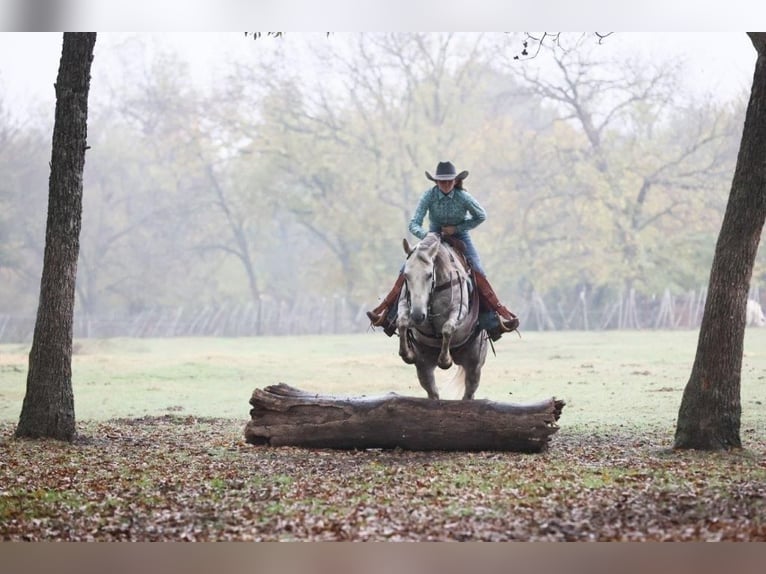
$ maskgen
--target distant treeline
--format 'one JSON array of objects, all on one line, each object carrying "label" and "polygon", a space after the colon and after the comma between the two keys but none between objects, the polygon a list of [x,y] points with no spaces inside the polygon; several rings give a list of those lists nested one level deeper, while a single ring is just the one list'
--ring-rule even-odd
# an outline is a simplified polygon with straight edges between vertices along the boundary
[{"label": "distant treeline", "polygon": [[[364,311],[372,305],[353,306],[341,296],[330,298],[304,297],[294,301],[261,300],[259,304],[210,306],[200,308],[184,307],[154,308],[132,315],[109,315],[87,316],[76,312],[74,328],[75,338],[106,338],[121,337],[144,338],[185,337],[239,337],[291,335],[342,334],[364,332],[371,328]],[[521,318],[521,331],[569,330],[678,329],[695,329],[699,327],[705,303],[706,289],[673,296],[667,289],[661,297],[646,298],[633,291],[600,304],[590,304],[584,296],[576,305],[564,307],[560,302],[548,301],[537,295],[514,309]],[[35,317],[0,314],[0,343],[31,343]]]},{"label": "distant treeline", "polygon": [[[249,51],[243,63],[222,58],[214,82],[202,89],[175,54],[135,57],[142,39],[115,48],[111,56],[125,63],[124,69],[92,83],[76,295],[77,336],[253,335],[359,331],[367,328],[363,310],[386,292],[403,260],[401,243],[418,200],[430,184],[423,173],[445,159],[470,173],[465,185],[487,210],[487,220],[471,234],[484,266],[502,301],[522,316],[525,329],[679,328],[697,325],[700,309],[699,286],[706,284],[731,183],[743,123],[746,95],[725,102],[685,90],[677,60],[622,58],[586,33],[565,50],[545,45],[537,58],[516,61],[523,34],[341,33],[330,36],[287,35],[276,42],[243,40]],[[40,119],[14,122],[0,89],[0,338],[27,341],[37,306],[44,248],[52,128]],[[766,284],[766,250],[760,250],[752,282]]]}]

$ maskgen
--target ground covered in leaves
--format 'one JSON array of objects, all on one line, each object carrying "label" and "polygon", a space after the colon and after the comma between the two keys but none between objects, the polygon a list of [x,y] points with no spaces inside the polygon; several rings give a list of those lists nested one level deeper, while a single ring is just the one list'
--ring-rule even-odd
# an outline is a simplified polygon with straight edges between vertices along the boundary
[{"label": "ground covered in leaves", "polygon": [[0,423],[0,540],[143,541],[178,540],[198,541],[243,540],[278,541],[310,540],[573,541],[608,540],[766,540],[766,441],[748,440],[747,450],[712,454],[670,451],[672,429],[641,430],[632,429],[562,430],[552,438],[551,448],[543,454],[315,450],[250,446],[242,439],[245,421],[169,416],[80,424],[75,444],[12,439],[14,424]]}]

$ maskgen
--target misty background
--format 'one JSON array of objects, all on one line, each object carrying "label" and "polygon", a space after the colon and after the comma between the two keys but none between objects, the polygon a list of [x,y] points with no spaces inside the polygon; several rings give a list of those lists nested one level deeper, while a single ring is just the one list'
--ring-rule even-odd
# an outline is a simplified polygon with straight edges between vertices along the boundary
[{"label": "misty background", "polygon": [[[524,329],[690,328],[699,325],[716,240],[730,188],[756,54],[744,34],[614,34],[601,42],[592,34],[566,34],[532,58],[524,53],[524,34],[353,33],[287,34],[280,38],[246,38],[244,34],[99,34],[93,63],[76,303],[75,337],[292,334],[366,331],[365,313],[388,291],[403,260],[401,241],[419,196],[430,186],[423,173],[445,159],[471,172],[465,186],[488,211],[488,220],[471,234],[502,302],[519,315]],[[44,248],[55,79],[61,48],[61,34],[0,34],[0,322],[0,342],[32,340]],[[761,248],[754,271],[750,297],[766,305],[766,256]]]}]

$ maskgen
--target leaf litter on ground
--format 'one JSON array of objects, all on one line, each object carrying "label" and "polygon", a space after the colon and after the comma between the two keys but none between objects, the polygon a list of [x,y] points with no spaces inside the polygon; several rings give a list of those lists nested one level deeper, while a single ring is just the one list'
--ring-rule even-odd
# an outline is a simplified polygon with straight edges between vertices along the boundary
[{"label": "leaf litter on ground", "polygon": [[172,415],[80,423],[75,443],[13,439],[13,424],[0,423],[0,539],[8,541],[332,541],[679,541],[766,540],[766,440],[749,440],[746,450],[716,453],[671,450],[672,429],[615,427],[563,429],[553,436],[549,450],[539,454],[496,452],[457,453],[392,450],[349,451],[253,446],[243,441],[245,421]]}]

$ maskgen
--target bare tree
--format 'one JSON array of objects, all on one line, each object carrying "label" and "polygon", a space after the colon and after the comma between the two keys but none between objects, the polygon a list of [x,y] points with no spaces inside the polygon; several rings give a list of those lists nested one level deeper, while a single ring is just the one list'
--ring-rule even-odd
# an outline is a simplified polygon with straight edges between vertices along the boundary
[{"label": "bare tree", "polygon": [[766,214],[766,84],[766,33],[748,33],[758,54],[741,142],[727,207],[717,243],[709,281],[708,294],[700,331],[694,365],[681,402],[675,434],[675,448],[710,450],[737,448],[741,446],[740,431],[741,406],[740,389],[747,295]]},{"label": "bare tree", "polygon": [[71,375],[74,299],[81,223],[83,176],[87,137],[88,99],[90,84],[90,72],[96,38],[96,33],[65,33],[57,81],[55,86],[57,99],[53,136],[46,241],[38,311],[30,357],[26,392],[16,432],[17,437],[45,437],[71,441],[75,434],[75,417]]},{"label": "bare tree", "polygon": [[[737,130],[728,108],[700,101],[685,102],[677,80],[679,68],[672,62],[611,61],[587,49],[582,40],[570,50],[554,45],[546,62],[553,68],[543,73],[529,64],[511,64],[527,88],[508,94],[508,98],[532,97],[543,98],[558,114],[551,129],[534,131],[525,144],[534,154],[547,153],[546,162],[533,158],[536,173],[522,172],[512,174],[520,186],[533,191],[520,198],[521,230],[532,266],[539,269],[574,269],[559,262],[582,261],[591,282],[600,281],[592,274],[603,266],[590,263],[599,260],[611,261],[610,276],[625,278],[622,287],[650,289],[657,269],[671,269],[678,277],[686,271],[668,259],[667,238],[688,244],[691,230],[705,230],[721,208],[714,198],[732,163]],[[548,132],[556,136],[538,152],[536,143]],[[705,213],[705,218],[689,218],[690,202],[696,213]],[[546,274],[547,279],[553,283],[561,278]]]}]

